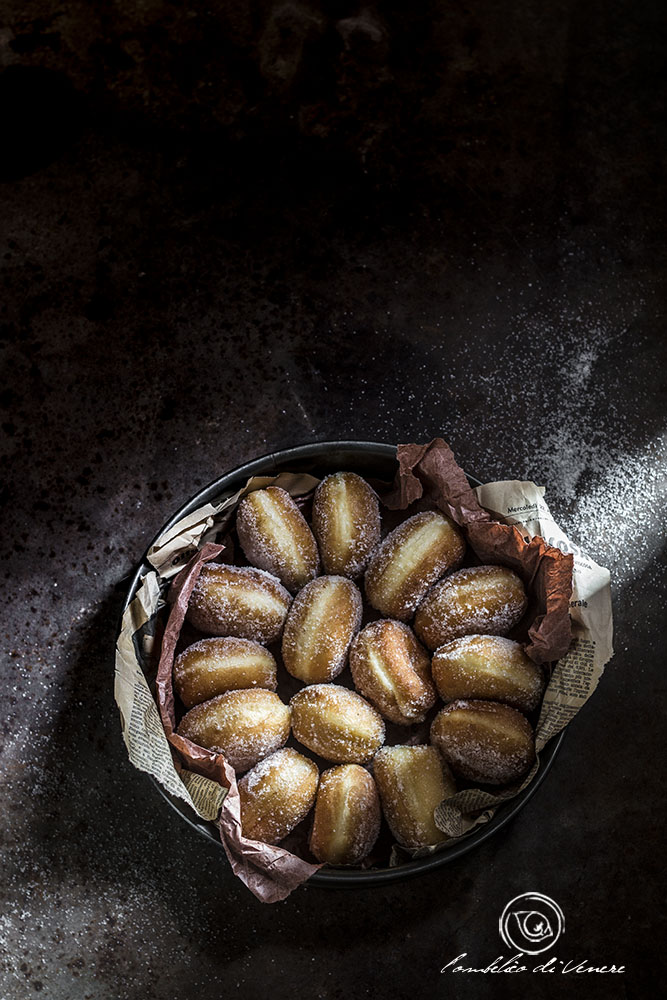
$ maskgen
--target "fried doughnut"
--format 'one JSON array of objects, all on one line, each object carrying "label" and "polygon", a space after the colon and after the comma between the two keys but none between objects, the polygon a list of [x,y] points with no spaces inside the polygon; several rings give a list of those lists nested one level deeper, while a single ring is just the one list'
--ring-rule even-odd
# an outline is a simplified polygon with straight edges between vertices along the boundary
[{"label": "fried doughnut", "polygon": [[381,817],[378,793],[372,776],[362,767],[356,764],[343,764],[325,771],[321,774],[315,807],[313,828],[310,837],[310,848],[318,861],[336,865],[358,865],[371,850],[379,834]]},{"label": "fried doughnut", "polygon": [[431,651],[459,636],[475,634],[505,635],[522,619],[527,607],[527,598],[524,586],[518,575],[507,567],[496,565],[485,565],[458,570],[434,586],[419,606],[413,627],[421,640]]},{"label": "fried doughnut", "polygon": [[529,770],[535,759],[535,748],[533,730],[525,716],[515,709],[498,702],[474,700],[456,700],[442,709],[434,720],[431,729],[431,741],[440,751],[454,772],[466,780],[494,785],[502,785],[519,780]]},{"label": "fried doughnut", "polygon": [[276,845],[305,818],[314,803],[318,785],[319,772],[316,763],[291,748],[279,749],[267,757],[241,778],[238,784],[243,835],[249,839]]},{"label": "fried doughnut", "polygon": [[234,637],[202,639],[186,648],[176,659],[173,669],[174,688],[186,708],[190,708],[227,691],[257,687],[275,691],[277,686],[277,669],[275,660],[271,653],[258,643],[251,640]]},{"label": "fried doughnut", "polygon": [[456,793],[456,784],[435,747],[424,745],[411,746],[397,745],[381,748],[374,759],[373,768],[386,820],[396,840],[403,846],[414,848],[432,845],[447,839],[447,835],[437,828],[433,814],[440,802]]},{"label": "fried doughnut", "polygon": [[369,700],[385,718],[400,725],[407,725],[423,721],[427,712],[436,701],[436,693],[430,678],[430,657],[409,627],[403,623],[387,619],[381,619],[366,626],[355,638],[350,651],[350,669],[355,686],[359,692]]},{"label": "fried doughnut", "polygon": [[199,746],[223,753],[232,767],[242,771],[252,767],[260,760],[286,744],[290,731],[290,710],[274,692],[258,688],[229,691],[191,709],[183,717],[176,732]]},{"label": "fried doughnut", "polygon": [[201,631],[212,635],[241,637],[264,643],[272,642],[280,637],[292,598],[276,577],[253,567],[238,567],[224,564],[210,563],[203,566],[191,596],[186,617],[193,626]]},{"label": "fried doughnut", "polygon": [[453,523],[441,513],[430,511],[417,514],[405,521],[387,536],[372,555],[365,576],[365,591],[370,604],[387,617],[408,621],[431,586],[444,574],[460,563],[465,551],[465,541]]},{"label": "fried doughnut", "polygon": [[315,538],[297,505],[288,492],[278,487],[271,486],[247,494],[238,505],[236,519],[237,534],[244,553],[249,562],[277,576],[288,590],[296,592],[320,573],[319,554]]},{"label": "fried doughnut", "polygon": [[493,635],[469,635],[454,640],[439,648],[432,658],[432,675],[439,693],[445,702],[460,699],[485,699],[501,701],[525,713],[531,712],[539,705],[544,686],[543,672],[526,654],[520,644],[507,638]]},{"label": "fried doughnut", "polygon": [[362,612],[362,598],[358,589],[352,581],[342,576],[322,576],[308,583],[295,598],[285,624],[282,645],[282,654],[285,667],[290,674],[308,684],[330,681],[342,671],[345,666],[350,645],[361,624]]},{"label": "fried doughnut", "polygon": [[319,684],[306,687],[293,696],[290,702],[292,714],[292,730],[296,739],[311,750],[327,760],[337,763],[363,763],[370,760],[384,741],[385,731],[382,719],[372,706],[359,695],[349,689],[333,684]]},{"label": "fried doughnut", "polygon": [[369,485],[359,476],[350,472],[339,472],[324,478],[315,491],[313,502],[312,527],[318,543],[324,569],[327,574],[341,575],[355,579],[363,573],[371,553],[380,540],[381,526],[378,497]]}]

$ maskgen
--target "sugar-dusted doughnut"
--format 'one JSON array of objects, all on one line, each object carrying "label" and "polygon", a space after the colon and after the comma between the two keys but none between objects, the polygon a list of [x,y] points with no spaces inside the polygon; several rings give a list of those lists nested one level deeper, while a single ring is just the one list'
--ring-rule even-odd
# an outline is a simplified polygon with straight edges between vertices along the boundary
[{"label": "sugar-dusted doughnut", "polygon": [[434,586],[419,606],[415,617],[414,628],[419,638],[429,649],[433,650],[457,637],[473,634],[486,634],[505,635],[522,619],[527,607],[527,598],[524,586],[519,576],[509,568],[497,565],[484,565],[458,570]]},{"label": "sugar-dusted doughnut", "polygon": [[359,692],[371,702],[386,719],[398,724],[407,725],[423,721],[427,712],[436,701],[436,693],[430,678],[430,656],[406,624],[388,619],[382,619],[369,624],[356,636],[350,651],[350,669],[355,686]]},{"label": "sugar-dusted doughnut", "polygon": [[282,643],[282,654],[285,667],[291,675],[309,684],[330,681],[342,671],[345,666],[350,645],[361,624],[363,602],[359,590],[352,581],[342,576],[321,576],[307,584],[295,597],[285,624]]},{"label": "sugar-dusted doughnut", "polygon": [[431,729],[431,741],[439,750],[454,772],[467,780],[486,784],[501,785],[516,781],[527,773],[535,759],[534,734],[529,722],[519,711],[499,702],[476,700],[457,700],[444,707],[434,719]]},{"label": "sugar-dusted doughnut", "polygon": [[379,542],[381,535],[381,524],[378,498],[374,491],[360,476],[350,472],[338,472],[323,479],[316,490],[313,501],[312,526],[318,544],[325,573],[345,576],[355,579],[362,574],[372,551]]},{"label": "sugar-dusted doughnut", "polygon": [[273,642],[280,637],[291,600],[291,596],[276,577],[260,569],[252,567],[238,567],[224,564],[210,563],[203,566],[191,596],[187,611],[187,620],[196,628],[211,635],[248,638],[263,643]]},{"label": "sugar-dusted doughnut", "polygon": [[447,839],[445,834],[439,830],[434,821],[434,810],[442,800],[455,794],[457,789],[451,773],[434,747],[423,745],[412,746],[398,745],[380,748],[374,759],[373,769],[385,817],[394,836],[401,845],[414,848],[432,845]]},{"label": "sugar-dusted doughnut", "polygon": [[173,669],[173,678],[176,692],[187,709],[227,691],[257,687],[275,691],[277,686],[277,669],[275,659],[268,650],[255,641],[236,637],[218,637],[199,640],[182,651],[175,661]]},{"label": "sugar-dusted doughnut", "polygon": [[446,701],[461,699],[485,699],[503,702],[525,713],[531,712],[539,705],[544,687],[544,676],[542,671],[526,654],[522,645],[505,637],[493,635],[469,635],[454,640],[440,647],[435,653],[432,660],[432,675],[440,696]]},{"label": "sugar-dusted doughnut", "polygon": [[337,763],[363,763],[371,759],[384,740],[385,730],[382,718],[369,703],[353,691],[335,684],[319,684],[306,687],[293,696],[290,702],[292,714],[292,731],[298,741],[327,760]]},{"label": "sugar-dusted doughnut", "polygon": [[343,764],[322,772],[317,794],[312,831],[310,837],[310,849],[319,861],[335,865],[358,865],[371,850],[378,837],[381,819],[379,798],[374,780],[367,770],[356,764]]},{"label": "sugar-dusted doughnut", "polygon": [[249,562],[277,576],[288,590],[296,592],[320,572],[319,554],[316,542],[311,530],[297,505],[288,492],[278,487],[271,486],[248,493],[237,506],[236,527],[240,544]]},{"label": "sugar-dusted doughnut", "polygon": [[370,604],[387,617],[408,621],[431,586],[446,572],[459,565],[465,551],[465,542],[461,534],[451,521],[441,513],[430,511],[411,516],[387,536],[372,555],[365,576],[365,591]]},{"label": "sugar-dusted doughnut", "polygon": [[242,771],[252,767],[260,760],[286,744],[290,731],[290,710],[275,693],[264,689],[250,689],[229,691],[191,709],[184,715],[177,729],[178,734],[186,737],[198,746],[223,753],[232,767]]},{"label": "sugar-dusted doughnut", "polygon": [[317,792],[319,772],[316,763],[291,748],[284,748],[272,753],[241,778],[238,784],[243,835],[249,839],[276,845],[305,818],[313,805]]}]

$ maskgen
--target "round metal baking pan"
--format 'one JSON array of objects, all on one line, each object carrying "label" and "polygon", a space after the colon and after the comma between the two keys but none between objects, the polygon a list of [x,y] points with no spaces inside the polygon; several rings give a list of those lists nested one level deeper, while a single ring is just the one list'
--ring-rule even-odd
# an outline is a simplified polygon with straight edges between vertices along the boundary
[{"label": "round metal baking pan", "polygon": [[[308,444],[271,453],[226,473],[200,491],[178,510],[156,535],[156,539],[182,518],[208,502],[217,502],[232,494],[252,476],[272,476],[284,471],[308,473],[318,477],[343,469],[374,479],[391,481],[397,468],[396,447],[389,444],[358,441],[329,441]],[[537,790],[551,767],[564,737],[563,731],[549,742],[540,755],[540,768],[532,783],[519,795],[498,809],[492,819],[449,849],[390,868],[347,869],[325,866],[311,877],[306,884],[338,888],[349,887],[363,888],[382,885],[425,873],[469,852],[500,830],[522,809]],[[223,850],[216,825],[201,819],[181,800],[170,796],[155,779],[151,779],[160,793],[178,814],[196,830]],[[133,577],[123,607],[123,613],[137,592],[142,577],[151,569],[144,556]],[[479,485],[479,481],[468,475],[471,485]]]}]

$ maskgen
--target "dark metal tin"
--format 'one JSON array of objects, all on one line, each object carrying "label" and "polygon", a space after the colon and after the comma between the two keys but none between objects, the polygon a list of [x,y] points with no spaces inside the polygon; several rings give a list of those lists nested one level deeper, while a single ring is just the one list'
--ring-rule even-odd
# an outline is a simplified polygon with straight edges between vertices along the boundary
[{"label": "dark metal tin", "polygon": [[[360,441],[327,441],[312,443],[271,453],[230,471],[211,483],[185,503],[160,530],[156,538],[182,518],[207,502],[216,502],[233,493],[253,475],[272,476],[284,471],[309,473],[319,478],[342,469],[356,472],[361,475],[390,482],[397,468],[395,445]],[[564,737],[563,732],[552,739],[540,755],[540,769],[531,784],[518,796],[498,809],[492,820],[447,850],[407,862],[394,868],[374,869],[354,869],[323,867],[306,884],[337,888],[364,888],[383,885],[425,873],[467,853],[495,834],[515,816],[535,793],[550,769]],[[155,779],[151,779],[161,794],[178,814],[197,831],[222,849],[218,831],[214,823],[202,821],[183,801],[171,797]],[[123,608],[123,613],[135,595],[142,576],[151,569],[144,556],[132,579]],[[469,476],[472,485],[479,485],[479,481]]]}]

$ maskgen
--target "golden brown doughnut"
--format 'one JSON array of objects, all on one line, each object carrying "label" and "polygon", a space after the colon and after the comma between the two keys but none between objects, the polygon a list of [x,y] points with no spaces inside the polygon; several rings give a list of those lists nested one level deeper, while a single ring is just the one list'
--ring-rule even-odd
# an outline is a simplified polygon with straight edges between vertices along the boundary
[{"label": "golden brown doughnut", "polygon": [[524,586],[518,575],[506,566],[486,565],[461,569],[436,584],[421,603],[415,616],[414,629],[421,640],[431,651],[462,635],[481,634],[505,635],[522,619],[527,607],[527,598]]},{"label": "golden brown doughnut", "polygon": [[212,635],[248,638],[261,643],[271,643],[280,637],[291,600],[291,596],[277,578],[262,570],[252,567],[238,567],[224,564],[210,563],[204,565],[190,598],[186,618],[193,626],[201,631]]},{"label": "golden brown doughnut", "polygon": [[485,699],[503,702],[525,713],[531,712],[539,705],[544,686],[544,676],[542,670],[527,656],[520,644],[507,638],[493,635],[469,635],[454,640],[441,647],[435,652],[432,662],[432,675],[439,693],[445,702],[460,699]]},{"label": "golden brown doughnut", "polygon": [[252,767],[260,760],[284,745],[289,737],[290,727],[290,710],[275,693],[264,689],[250,689],[229,691],[191,709],[183,717],[177,729],[178,734],[186,737],[198,746],[223,753],[232,767],[242,771]]},{"label": "golden brown doughnut", "polygon": [[318,861],[336,865],[358,865],[371,850],[378,837],[381,819],[379,798],[373,777],[363,768],[356,764],[345,764],[326,770],[321,774],[315,807],[313,828],[310,837],[310,848]]},{"label": "golden brown doughnut", "polygon": [[320,564],[318,548],[311,530],[297,505],[288,492],[278,487],[272,486],[248,493],[238,505],[236,517],[237,534],[244,553],[249,562],[277,576],[288,590],[295,592],[320,573]]},{"label": "golden brown doughnut", "polygon": [[291,748],[279,749],[261,761],[238,782],[241,811],[242,832],[246,838],[271,844],[277,844],[305,818],[314,803],[318,785],[319,772],[316,763]]},{"label": "golden brown doughnut", "polygon": [[411,516],[387,536],[372,555],[365,576],[365,591],[370,604],[387,617],[407,621],[412,617],[419,603],[432,585],[445,573],[459,564],[465,552],[465,542],[460,532],[449,519],[439,512],[429,511]]},{"label": "golden brown doughnut", "polygon": [[362,597],[356,585],[350,580],[341,576],[321,576],[307,584],[294,599],[285,624],[282,645],[282,654],[285,667],[290,674],[308,684],[330,681],[342,671],[345,666],[350,645],[361,624],[362,610]]},{"label": "golden brown doughnut", "polygon": [[355,579],[363,573],[371,552],[380,541],[381,526],[378,497],[369,485],[359,476],[350,472],[339,472],[324,478],[316,490],[313,501],[312,526],[319,548],[325,573],[345,576]]},{"label": "golden brown doughnut", "polygon": [[205,638],[187,647],[176,659],[173,669],[174,688],[186,708],[192,707],[227,691],[257,687],[275,691],[277,686],[277,669],[275,659],[269,651],[255,641],[236,637]]},{"label": "golden brown doughnut", "polygon": [[535,759],[535,748],[533,731],[527,719],[517,710],[499,702],[474,700],[456,700],[442,709],[433,722],[431,729],[431,741],[440,751],[455,773],[468,780],[485,784],[501,785],[517,781],[527,773]]},{"label": "golden brown doughnut", "polygon": [[372,706],[355,692],[336,684],[319,684],[306,687],[293,696],[290,702],[292,714],[292,730],[296,739],[311,750],[327,760],[337,763],[363,763],[371,759],[384,740],[385,731],[382,719]]},{"label": "golden brown doughnut", "polygon": [[414,746],[398,745],[380,748],[374,759],[373,768],[386,820],[396,840],[403,846],[415,848],[433,845],[448,838],[436,825],[433,814],[440,802],[456,793],[456,785],[447,767],[434,747],[423,745]]},{"label": "golden brown doughnut", "polygon": [[398,621],[381,619],[366,626],[355,638],[350,651],[350,669],[356,689],[371,702],[386,719],[401,725],[407,725],[423,721],[427,712],[436,701],[436,693],[430,678],[430,657],[408,626]]}]

